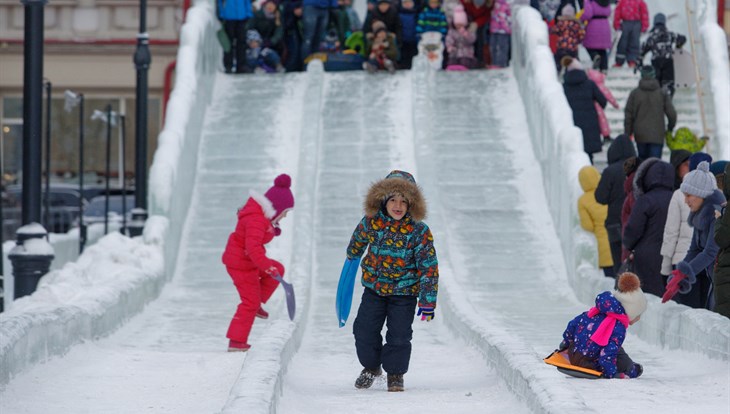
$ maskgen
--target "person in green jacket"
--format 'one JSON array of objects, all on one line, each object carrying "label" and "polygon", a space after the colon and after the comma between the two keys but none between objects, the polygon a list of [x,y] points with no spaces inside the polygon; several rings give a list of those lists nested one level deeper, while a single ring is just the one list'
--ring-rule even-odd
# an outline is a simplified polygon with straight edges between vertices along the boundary
[{"label": "person in green jacket", "polygon": [[[641,70],[641,79],[637,88],[631,91],[624,110],[624,126],[626,135],[633,136],[637,146],[638,156],[642,159],[647,159],[652,157],[661,158],[665,137],[665,132],[674,130],[677,119],[677,114],[670,95],[663,92],[657,79],[652,66],[644,66]],[[667,119],[665,124],[665,115]]]},{"label": "person in green jacket", "polygon": [[[716,220],[714,232],[714,239],[720,249],[714,274],[715,293],[715,311],[724,316],[730,318],[730,212],[726,201],[721,212],[721,216]],[[723,191],[726,199],[730,200],[730,163],[725,166],[723,181]]]}]

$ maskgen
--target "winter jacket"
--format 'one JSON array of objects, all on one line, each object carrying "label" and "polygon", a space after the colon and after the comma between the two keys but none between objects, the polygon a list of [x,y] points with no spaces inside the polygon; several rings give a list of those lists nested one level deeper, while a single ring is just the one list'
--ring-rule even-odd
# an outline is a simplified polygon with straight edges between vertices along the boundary
[{"label": "winter jacket", "polygon": [[408,10],[402,8],[399,12],[399,17],[401,22],[402,32],[402,42],[407,43],[414,44],[418,42],[416,30],[417,21],[418,17],[418,13],[415,8]]},{"label": "winter jacket", "polygon": [[235,21],[246,20],[253,17],[252,1],[244,0],[217,0],[218,15],[221,20],[230,20]]},{"label": "winter jacket", "polygon": [[274,16],[270,17],[267,17],[263,9],[261,9],[254,13],[253,18],[248,21],[246,25],[246,30],[257,30],[261,36],[263,40],[262,46],[271,48],[281,52],[283,49],[283,42],[284,28],[282,24],[277,25]]},{"label": "winter jacket", "polygon": [[611,30],[609,20],[611,10],[610,5],[602,6],[594,0],[586,0],[584,4],[584,12],[580,18],[581,21],[586,22],[585,35],[583,42],[584,47],[591,49],[610,49],[612,45]]},{"label": "winter jacket", "polygon": [[687,221],[690,211],[690,207],[684,202],[685,196],[680,190],[675,190],[671,199],[664,228],[662,247],[660,252],[662,256],[661,274],[667,276],[671,274],[672,266],[684,259],[691,242],[693,231]]},{"label": "winter jacket", "polygon": [[597,169],[591,166],[587,166],[582,168],[579,172],[579,181],[584,193],[578,198],[578,210],[581,227],[585,230],[594,234],[598,244],[599,262],[598,264],[600,268],[604,268],[613,266],[613,262],[607,232],[605,227],[605,223],[607,215],[608,207],[597,202],[595,198],[595,191],[601,176]]},{"label": "winter jacket", "polygon": [[669,204],[673,193],[674,169],[670,164],[655,158],[651,158],[644,161],[638,168],[635,174],[633,187],[635,202],[623,233],[623,244],[626,248],[634,253],[634,268],[642,283],[643,291],[658,296],[662,296],[664,292],[664,282],[660,274],[662,257],[660,253],[662,242],[664,226],[666,221]]},{"label": "winter jacket", "polygon": [[[633,182],[635,175],[635,171],[626,177],[623,188],[625,193],[625,197],[621,212],[621,229],[622,237],[632,211],[635,203],[635,199],[633,193]],[[629,256],[631,252],[622,244],[622,261],[626,260]]]},{"label": "winter jacket", "polygon": [[[618,103],[611,92],[605,84],[606,75],[600,71],[592,69],[588,69],[586,72],[589,79],[593,81],[608,101],[615,108],[619,108]],[[594,101],[594,106],[596,110],[598,118],[600,132],[601,136],[610,137],[611,133],[610,129],[610,125],[605,114],[604,108],[599,103]]]},{"label": "winter jacket", "polygon": [[433,9],[428,6],[426,6],[418,17],[416,30],[419,37],[423,32],[433,31],[440,32],[445,37],[448,30],[448,22],[445,13],[439,8]]},{"label": "winter jacket", "polygon": [[301,38],[302,32],[302,27],[301,18],[296,16],[294,13],[295,9],[303,7],[302,0],[287,0],[282,3],[282,22],[284,26],[284,31],[287,36],[295,36]]},{"label": "winter jacket", "polygon": [[[715,221],[714,238],[715,243],[718,245],[719,251],[716,268],[714,274],[714,278],[715,312],[730,318],[730,210],[726,205],[722,211],[722,216]],[[730,163],[725,168],[725,180],[724,193],[726,200],[730,200],[730,171]]]},{"label": "winter jacket", "polygon": [[591,340],[592,336],[610,312],[620,315],[626,315],[624,308],[618,300],[610,292],[606,291],[596,296],[595,307],[600,312],[591,318],[587,312],[582,313],[569,322],[563,334],[564,341],[570,344],[570,348],[573,353],[579,353],[587,359],[595,361],[592,369],[602,371],[605,378],[614,378],[617,374],[617,355],[623,344],[628,326],[618,321],[615,324],[607,344],[602,346]]},{"label": "winter jacket", "polygon": [[348,259],[357,259],[363,255],[365,248],[369,245],[368,251],[361,263],[363,287],[372,289],[381,296],[400,295],[419,296],[419,307],[435,307],[438,287],[438,264],[432,235],[427,225],[420,221],[415,221],[409,213],[401,220],[395,220],[381,210],[373,217],[364,216],[352,235],[347,251]]},{"label": "winter jacket", "polygon": [[491,12],[491,20],[489,29],[490,33],[511,34],[511,8],[509,4],[506,0],[495,0],[493,8]]},{"label": "winter jacket", "polygon": [[648,38],[642,46],[641,57],[652,51],[652,60],[660,58],[665,59],[673,59],[674,45],[681,45],[686,42],[686,38],[682,35],[675,34],[675,33],[668,30],[664,24],[660,24],[654,26],[650,32]]},{"label": "winter jacket", "polygon": [[596,201],[601,204],[608,205],[608,211],[606,221],[606,226],[613,225],[621,225],[621,213],[626,195],[624,188],[624,184],[626,177],[623,168],[623,164],[626,159],[636,156],[636,150],[630,139],[625,135],[619,135],[611,144],[607,152],[607,161],[609,165],[604,169],[595,192]]},{"label": "winter jacket", "polygon": [[474,59],[474,44],[476,40],[476,33],[465,28],[461,30],[459,30],[453,27],[449,29],[446,39],[446,46],[450,59],[457,58],[465,58]]},{"label": "winter jacket", "polygon": [[385,41],[381,44],[374,43],[373,33],[369,33],[366,38],[366,50],[368,58],[376,60],[383,67],[386,58],[394,62],[396,61],[398,54],[398,49],[396,44],[394,35],[392,33],[388,33]]},{"label": "winter jacket", "polygon": [[[673,130],[676,124],[677,114],[673,105],[671,96],[662,91],[659,82],[655,79],[640,79],[638,87],[631,91],[624,112],[625,116],[624,123],[625,133],[630,136],[633,134],[636,142],[641,143],[664,144],[666,129]],[[668,121],[665,125],[665,114]]]},{"label": "winter jacket", "polygon": [[646,32],[649,27],[649,18],[647,6],[643,0],[620,0],[614,11],[614,21],[613,25],[615,30],[621,30],[621,21],[641,21],[641,32]]},{"label": "winter jacket", "polygon": [[577,19],[560,16],[557,20],[557,22],[550,30],[551,33],[557,35],[557,50],[567,50],[575,53],[583,40],[585,33],[581,23]]},{"label": "winter jacket", "polygon": [[470,21],[476,23],[478,27],[482,27],[486,24],[491,20],[491,6],[488,5],[486,1],[479,6],[476,5],[473,0],[468,2],[463,0],[460,1]]},{"label": "winter jacket", "polygon": [[690,246],[684,259],[677,264],[677,269],[688,276],[689,282],[693,284],[696,282],[696,276],[704,270],[710,279],[713,280],[714,266],[720,249],[714,238],[715,230],[715,211],[720,209],[720,206],[724,204],[726,200],[722,192],[715,190],[710,196],[706,198],[698,211],[689,213],[688,222],[693,229],[692,239]]},{"label": "winter jacket", "polygon": [[222,262],[228,267],[240,270],[248,270],[257,269],[263,272],[272,267],[273,263],[266,255],[265,244],[269,243],[275,236],[275,230],[270,218],[266,217],[261,204],[267,202],[263,196],[253,194],[237,214],[238,220],[235,230],[230,235],[222,257]]},{"label": "winter jacket", "polygon": [[583,136],[583,147],[585,152],[590,154],[602,151],[602,143],[598,119],[593,102],[597,102],[601,107],[605,107],[607,101],[594,82],[588,79],[586,72],[582,70],[569,70],[564,77],[564,92],[573,113],[573,118],[574,124],[582,130]]},{"label": "winter jacket", "polygon": [[377,7],[370,11],[367,15],[362,29],[364,34],[372,33],[372,24],[374,20],[378,20],[384,23],[388,31],[394,34],[397,42],[402,42],[402,29],[401,20],[396,7],[392,6],[383,14]]}]

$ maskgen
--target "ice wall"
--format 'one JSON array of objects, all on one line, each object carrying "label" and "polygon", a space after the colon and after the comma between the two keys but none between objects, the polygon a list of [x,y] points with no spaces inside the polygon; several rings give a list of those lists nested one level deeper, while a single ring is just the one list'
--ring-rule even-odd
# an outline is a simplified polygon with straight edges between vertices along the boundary
[{"label": "ice wall", "polygon": [[[590,164],[582,148],[582,138],[580,130],[573,126],[572,114],[555,71],[552,54],[548,46],[547,29],[538,12],[529,7],[521,7],[516,10],[512,38],[513,52],[513,66],[528,117],[529,127],[536,157],[539,161],[543,172],[544,188],[558,236],[560,240],[568,271],[568,280],[579,299],[588,305],[592,304],[596,293],[614,288],[611,281],[599,274],[595,267],[595,242],[579,227],[576,201],[582,193],[577,179],[580,168]],[[730,360],[730,320],[717,314],[703,310],[696,310],[674,303],[660,304],[658,298],[648,295],[651,304],[634,331],[644,340],[662,346],[700,352],[714,358]]]}]

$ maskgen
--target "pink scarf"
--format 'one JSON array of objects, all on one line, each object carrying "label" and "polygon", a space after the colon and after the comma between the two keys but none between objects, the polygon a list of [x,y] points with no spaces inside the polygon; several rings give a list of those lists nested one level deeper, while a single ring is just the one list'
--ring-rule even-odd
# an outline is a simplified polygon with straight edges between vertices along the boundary
[{"label": "pink scarf", "polygon": [[[600,346],[606,346],[615,326],[616,322],[617,321],[621,322],[625,327],[629,327],[629,317],[625,314],[619,314],[607,311],[606,316],[597,329],[590,338]],[[592,307],[587,314],[590,319],[602,312],[597,307]]]}]

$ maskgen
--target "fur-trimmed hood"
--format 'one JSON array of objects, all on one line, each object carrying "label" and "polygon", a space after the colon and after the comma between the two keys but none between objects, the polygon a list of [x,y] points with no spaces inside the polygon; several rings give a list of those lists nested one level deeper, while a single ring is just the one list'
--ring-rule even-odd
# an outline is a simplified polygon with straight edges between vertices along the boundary
[{"label": "fur-trimmed hood", "polygon": [[373,183],[367,193],[364,203],[364,212],[367,217],[374,217],[383,207],[388,198],[396,194],[401,194],[408,201],[408,213],[414,221],[419,222],[426,218],[427,211],[426,202],[423,196],[420,188],[416,183],[412,175],[404,171],[394,170],[383,179]]}]

